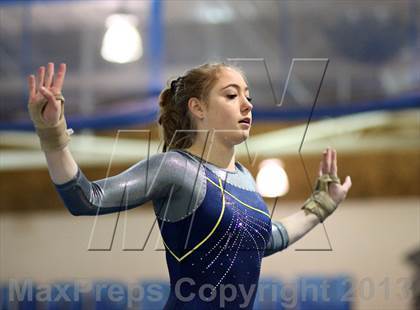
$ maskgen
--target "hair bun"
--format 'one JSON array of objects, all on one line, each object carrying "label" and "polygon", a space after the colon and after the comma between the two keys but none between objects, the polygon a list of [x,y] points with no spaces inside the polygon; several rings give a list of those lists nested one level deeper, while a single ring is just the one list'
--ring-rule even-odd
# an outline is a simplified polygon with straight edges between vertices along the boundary
[{"label": "hair bun", "polygon": [[179,77],[175,80],[172,81],[170,85],[172,92],[175,93],[177,88],[183,79],[183,77],[181,76]]}]

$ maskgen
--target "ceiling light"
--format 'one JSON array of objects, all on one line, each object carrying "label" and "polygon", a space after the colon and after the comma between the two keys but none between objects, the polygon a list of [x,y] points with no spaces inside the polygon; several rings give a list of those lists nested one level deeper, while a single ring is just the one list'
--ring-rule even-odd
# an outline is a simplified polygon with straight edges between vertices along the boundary
[{"label": "ceiling light", "polygon": [[203,2],[200,2],[197,12],[197,18],[199,21],[211,24],[220,24],[225,23],[232,22],[234,18],[234,12],[232,8],[225,3],[220,3],[216,6],[213,4],[207,4]]},{"label": "ceiling light", "polygon": [[129,14],[115,14],[110,16],[106,20],[106,25],[107,29],[102,42],[101,54],[104,59],[110,62],[119,63],[127,63],[135,61],[141,57],[143,53],[142,40],[141,36],[136,27],[137,23],[137,17]]},{"label": "ceiling light", "polygon": [[287,174],[284,169],[284,166],[281,160],[275,159],[266,159],[261,162],[259,171],[256,178],[257,190],[263,197],[267,197],[271,198],[283,196],[288,193],[289,189],[289,182]]}]

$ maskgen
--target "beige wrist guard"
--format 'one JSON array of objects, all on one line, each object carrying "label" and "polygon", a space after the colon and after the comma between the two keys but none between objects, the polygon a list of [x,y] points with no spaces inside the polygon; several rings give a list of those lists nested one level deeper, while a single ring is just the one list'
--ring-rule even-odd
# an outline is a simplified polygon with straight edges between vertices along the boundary
[{"label": "beige wrist guard", "polygon": [[329,195],[328,192],[328,183],[336,183],[341,184],[340,179],[335,176],[326,174],[318,178],[315,189],[310,198],[306,200],[302,208],[308,212],[315,214],[319,219],[322,224],[325,220],[337,207],[337,205]]},{"label": "beige wrist guard", "polygon": [[28,108],[31,120],[33,121],[36,131],[40,139],[41,149],[46,152],[51,151],[61,150],[67,145],[70,140],[71,129],[67,130],[67,126],[66,121],[64,115],[64,102],[65,100],[61,93],[55,96],[56,100],[61,100],[61,111],[60,116],[58,122],[52,125],[46,123],[42,116],[42,112],[43,112],[48,102],[47,99],[34,103],[28,104]]}]

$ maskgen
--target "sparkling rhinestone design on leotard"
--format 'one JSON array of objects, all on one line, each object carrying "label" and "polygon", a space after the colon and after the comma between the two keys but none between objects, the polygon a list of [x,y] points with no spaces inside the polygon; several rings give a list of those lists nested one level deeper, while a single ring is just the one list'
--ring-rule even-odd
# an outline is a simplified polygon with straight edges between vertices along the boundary
[{"label": "sparkling rhinestone design on leotard", "polygon": [[[262,259],[271,231],[271,220],[266,205],[258,193],[235,187],[234,185],[224,182],[210,170],[206,168],[207,191],[202,205],[196,209],[193,215],[175,223],[160,223],[162,236],[166,249],[168,266],[171,280],[171,284],[175,284],[177,280],[183,277],[190,277],[199,284],[211,284],[212,288],[207,300],[211,300],[211,295],[216,293],[217,289],[221,284],[242,283],[247,287],[258,282]],[[183,234],[187,235],[188,225],[191,225],[191,240],[186,248],[176,248],[181,242],[176,238]]]}]

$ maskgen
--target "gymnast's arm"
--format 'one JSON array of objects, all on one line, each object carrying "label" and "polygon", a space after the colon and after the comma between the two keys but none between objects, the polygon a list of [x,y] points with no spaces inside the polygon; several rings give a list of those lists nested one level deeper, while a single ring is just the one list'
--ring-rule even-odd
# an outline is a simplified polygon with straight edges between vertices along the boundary
[{"label": "gymnast's arm", "polygon": [[[336,205],[326,216],[318,217],[312,210],[312,212],[305,209],[299,211],[281,220],[283,226],[288,235],[289,245],[300,239],[317,225],[330,214],[334,211],[338,204],[343,201],[347,193],[351,186],[351,180],[348,175],[343,185],[332,183],[335,188],[334,197],[330,197]],[[326,174],[331,174],[335,177],[337,172],[336,155],[336,151],[328,147],[323,153],[323,158],[321,161],[319,171],[319,177]],[[278,240],[276,245],[275,239],[279,240],[282,238],[276,237],[278,238],[273,237],[273,242],[270,238],[269,246],[273,248],[282,249],[282,243]],[[330,191],[326,193],[330,196]],[[319,178],[317,182],[321,182]],[[274,250],[271,250],[270,254]],[[322,214],[318,212],[317,213]]]},{"label": "gymnast's arm", "polygon": [[272,220],[272,234],[268,243],[266,249],[264,256],[268,256],[284,249],[295,242],[300,239],[318,224],[321,223],[320,222],[317,216],[311,213],[306,212],[303,210],[301,210],[281,220],[281,223],[277,221]]},{"label": "gymnast's arm", "polygon": [[[168,194],[173,187],[177,189],[182,181],[186,160],[182,156],[175,152],[162,153],[153,155],[147,160],[142,160],[125,171],[115,176],[110,177],[92,182],[87,179],[79,167],[75,164],[75,175],[69,178],[64,168],[54,170],[60,162],[69,165],[69,161],[74,161],[69,151],[65,149],[61,152],[68,152],[68,157],[64,154],[57,154],[55,158],[51,153],[46,153],[48,165],[53,182],[60,196],[70,213],[74,215],[99,215],[122,211],[136,207],[150,200],[161,198]],[[58,180],[65,180],[64,182],[56,183]]]},{"label": "gymnast's arm", "polygon": [[266,246],[265,252],[264,253],[264,257],[266,257],[285,249],[289,246],[290,241],[288,232],[286,228],[282,223],[278,221],[272,220],[271,222],[272,228],[270,238]]}]

